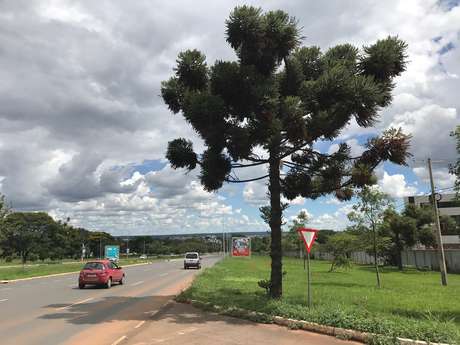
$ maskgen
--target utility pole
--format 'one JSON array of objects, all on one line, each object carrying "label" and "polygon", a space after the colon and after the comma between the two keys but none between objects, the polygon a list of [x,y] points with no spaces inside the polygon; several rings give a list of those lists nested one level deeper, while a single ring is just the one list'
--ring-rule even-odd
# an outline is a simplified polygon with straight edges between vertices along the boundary
[{"label": "utility pole", "polygon": [[442,286],[447,286],[447,274],[446,269],[444,249],[442,239],[441,230],[438,211],[437,202],[436,198],[432,171],[431,158],[428,158],[428,165],[430,181],[431,189],[432,205],[433,205],[435,221],[436,229],[436,234],[438,250],[438,256],[441,275]]}]

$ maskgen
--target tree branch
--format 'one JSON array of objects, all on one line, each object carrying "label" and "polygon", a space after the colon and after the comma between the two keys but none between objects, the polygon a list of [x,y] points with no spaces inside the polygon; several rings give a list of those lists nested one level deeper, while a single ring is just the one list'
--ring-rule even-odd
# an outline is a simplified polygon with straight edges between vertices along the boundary
[{"label": "tree branch", "polygon": [[260,161],[258,162],[257,162],[249,164],[234,163],[231,165],[233,169],[234,168],[243,168],[248,167],[261,165],[266,164],[269,162],[267,161]]},{"label": "tree branch", "polygon": [[260,177],[250,179],[242,180],[235,178],[232,177],[232,179],[226,178],[225,181],[229,183],[242,183],[255,181],[267,178],[269,176],[268,174]]}]

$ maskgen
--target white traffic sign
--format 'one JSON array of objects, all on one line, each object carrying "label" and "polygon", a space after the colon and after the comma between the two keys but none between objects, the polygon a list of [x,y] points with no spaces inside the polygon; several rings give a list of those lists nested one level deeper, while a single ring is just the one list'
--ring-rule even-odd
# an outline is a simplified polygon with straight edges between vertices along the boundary
[{"label": "white traffic sign", "polygon": [[298,231],[300,236],[303,241],[305,246],[308,253],[310,253],[313,244],[316,239],[318,230],[314,229],[302,228],[300,228],[296,231]]}]

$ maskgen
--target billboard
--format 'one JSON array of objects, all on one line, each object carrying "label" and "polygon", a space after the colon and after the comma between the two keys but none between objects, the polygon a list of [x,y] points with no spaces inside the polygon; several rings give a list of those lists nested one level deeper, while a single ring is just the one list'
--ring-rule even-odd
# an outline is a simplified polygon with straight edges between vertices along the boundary
[{"label": "billboard", "polygon": [[117,261],[119,260],[120,246],[118,245],[106,245],[105,248],[105,258]]},{"label": "billboard", "polygon": [[232,237],[232,256],[245,256],[247,257],[251,255],[251,243],[250,238],[246,237]]}]

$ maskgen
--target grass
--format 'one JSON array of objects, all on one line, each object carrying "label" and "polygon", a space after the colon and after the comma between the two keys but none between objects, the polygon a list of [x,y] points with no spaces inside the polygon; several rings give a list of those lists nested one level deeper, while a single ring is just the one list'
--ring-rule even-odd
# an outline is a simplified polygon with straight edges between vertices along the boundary
[{"label": "grass", "polygon": [[[6,265],[0,265],[0,275],[0,280],[9,280],[54,274],[71,272],[78,271],[83,267],[83,263],[79,262],[46,262],[42,264],[33,264],[23,267],[22,266],[16,267],[1,267]],[[143,263],[152,261],[152,259],[144,260],[137,258],[131,258],[127,259],[120,259],[119,264],[122,266],[130,264]],[[15,263],[10,263],[10,265],[15,265]]]},{"label": "grass", "polygon": [[410,269],[400,272],[392,268],[385,268],[381,274],[383,287],[377,290],[374,270],[368,266],[355,266],[351,270],[329,273],[330,263],[323,261],[312,261],[312,282],[313,308],[306,307],[306,273],[301,260],[289,258],[284,259],[283,270],[287,272],[284,278],[283,300],[274,301],[267,298],[264,291],[258,286],[257,281],[269,278],[270,266],[269,258],[255,256],[250,259],[232,258],[224,260],[199,276],[191,287],[180,297],[211,303],[225,307],[238,307],[259,312],[315,322],[333,326],[387,335],[389,338],[402,337],[437,342],[460,343],[460,275],[449,275],[449,286],[441,287],[439,272],[421,272]]}]

